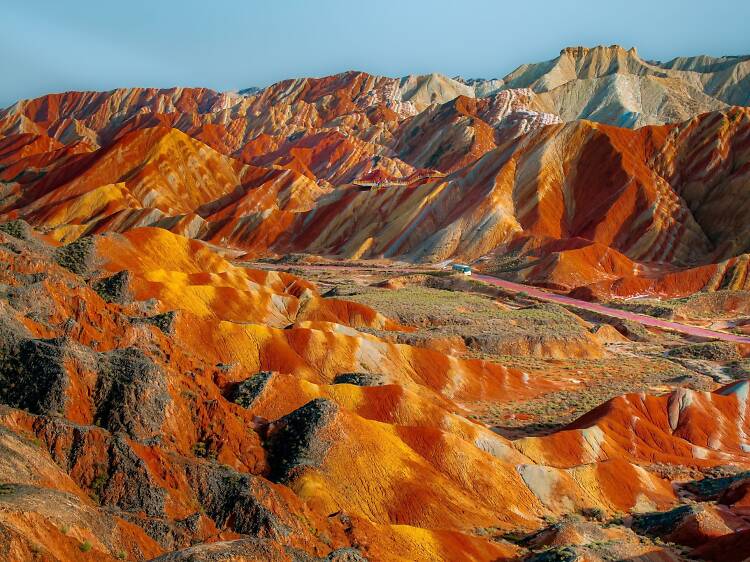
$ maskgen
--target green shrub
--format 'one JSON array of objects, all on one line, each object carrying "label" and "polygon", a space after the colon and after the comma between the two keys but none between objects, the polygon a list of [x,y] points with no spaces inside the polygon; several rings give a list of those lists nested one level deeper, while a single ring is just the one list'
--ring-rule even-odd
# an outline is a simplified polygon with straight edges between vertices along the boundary
[{"label": "green shrub", "polygon": [[606,517],[606,513],[602,508],[596,507],[586,507],[579,510],[579,513],[584,517],[588,519],[592,519],[598,521],[604,521]]},{"label": "green shrub", "polygon": [[193,454],[197,457],[201,457],[205,458],[207,454],[206,444],[203,442],[197,442],[193,447]]}]

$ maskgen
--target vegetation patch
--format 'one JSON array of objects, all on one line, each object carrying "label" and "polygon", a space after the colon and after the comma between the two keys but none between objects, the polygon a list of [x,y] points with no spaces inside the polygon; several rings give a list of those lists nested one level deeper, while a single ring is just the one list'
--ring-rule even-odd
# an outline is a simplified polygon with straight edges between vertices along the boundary
[{"label": "vegetation patch", "polygon": [[30,225],[21,219],[0,223],[0,231],[13,237],[18,239],[25,240],[29,238],[31,231]]},{"label": "vegetation patch", "polygon": [[120,304],[124,304],[132,299],[129,290],[131,275],[126,269],[111,276],[96,281],[92,286],[95,292],[107,302],[114,302]]},{"label": "vegetation patch", "polygon": [[715,478],[706,478],[687,483],[684,487],[689,491],[697,496],[700,500],[705,501],[717,499],[725,490],[735,482],[745,479],[750,478],[750,471],[744,471],[731,476]]},{"label": "vegetation patch", "polygon": [[673,348],[667,352],[668,356],[673,357],[714,361],[728,361],[741,359],[736,345],[730,342],[720,341],[715,341],[711,342],[699,343]]},{"label": "vegetation patch", "polygon": [[272,371],[261,371],[239,383],[230,393],[230,399],[237,404],[245,408],[250,408],[253,403],[261,394],[273,375]]},{"label": "vegetation patch", "polygon": [[61,266],[79,275],[83,275],[89,272],[92,266],[92,261],[94,253],[94,241],[92,237],[83,237],[71,243],[61,247],[55,250],[54,257],[55,261]]}]

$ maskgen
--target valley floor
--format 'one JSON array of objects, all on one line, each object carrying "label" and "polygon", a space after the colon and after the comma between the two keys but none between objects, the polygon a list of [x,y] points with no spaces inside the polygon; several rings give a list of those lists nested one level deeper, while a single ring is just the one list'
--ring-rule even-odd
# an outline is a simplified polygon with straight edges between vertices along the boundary
[{"label": "valley floor", "polygon": [[685,386],[705,391],[750,376],[750,360],[742,359],[735,344],[750,343],[750,338],[725,331],[701,329],[700,318],[685,318],[678,322],[621,309],[624,303],[600,304],[574,299],[548,291],[480,274],[467,278],[453,274],[448,270],[379,261],[327,262],[311,256],[296,264],[252,262],[246,265],[288,271],[314,281],[325,292],[369,306],[408,325],[417,327],[416,331],[395,335],[378,331],[378,336],[437,349],[464,357],[475,357],[499,362],[556,382],[560,387],[551,392],[506,404],[473,404],[473,415],[510,438],[558,429],[612,397],[631,392],[664,393]]}]

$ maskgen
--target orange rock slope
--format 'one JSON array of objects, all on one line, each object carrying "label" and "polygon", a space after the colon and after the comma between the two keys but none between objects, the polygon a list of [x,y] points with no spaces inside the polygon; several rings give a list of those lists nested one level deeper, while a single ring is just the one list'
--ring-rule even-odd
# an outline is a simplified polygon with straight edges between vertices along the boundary
[{"label": "orange rock slope", "polygon": [[[477,529],[534,529],[542,517],[588,506],[613,512],[648,507],[666,508],[677,500],[669,483],[632,463],[641,459],[578,459],[592,464],[572,468],[533,457],[527,445],[517,446],[467,418],[464,404],[480,398],[502,401],[555,388],[550,383],[483,361],[463,361],[428,350],[386,343],[355,328],[404,329],[364,307],[320,297],[311,285],[293,276],[234,267],[202,244],[159,229],[137,229],[123,235],[107,235],[56,248],[21,227],[3,231],[4,283],[10,288],[3,303],[4,377],[16,377],[3,391],[5,439],[16,460],[4,469],[3,523],[19,553],[36,547],[58,559],[73,559],[72,546],[88,541],[98,559],[118,556],[120,549],[136,559],[188,547],[192,541],[235,541],[247,536],[265,538],[273,549],[296,548],[320,557],[335,549],[354,548],[373,559],[494,559],[513,556],[516,546],[477,535]],[[723,453],[705,454],[708,465],[733,452],[737,437],[708,444]],[[612,485],[614,474],[637,474],[630,489]],[[63,493],[72,507],[67,517],[49,506]],[[103,509],[111,522],[94,524]],[[28,527],[28,512],[40,523]]]},{"label": "orange rock slope", "polygon": [[[3,360],[2,418],[4,446],[14,460],[0,467],[4,488],[0,518],[7,547],[21,554],[36,549],[49,559],[74,560],[89,543],[91,559],[148,558],[168,551],[242,553],[256,560],[303,551],[312,556],[343,556],[347,548],[373,560],[494,560],[514,557],[518,547],[497,538],[502,531],[539,528],[545,518],[594,507],[609,513],[668,508],[678,501],[671,484],[649,469],[647,463],[672,460],[710,466],[731,462],[746,466],[746,387],[736,387],[708,395],[642,400],[651,421],[646,423],[617,402],[550,437],[510,442],[468,418],[467,405],[479,399],[501,402],[555,390],[555,383],[484,361],[458,359],[430,350],[385,342],[356,328],[407,329],[360,305],[321,297],[312,285],[291,275],[234,267],[203,243],[152,227],[88,238],[61,247],[17,222],[0,227],[5,295],[2,301]],[[644,445],[627,448],[627,430],[643,435]],[[214,543],[210,546],[189,548],[193,542]]]},{"label": "orange rock slope", "polygon": [[[425,105],[420,88],[438,87],[429,83],[405,84],[356,72],[327,78],[280,83],[252,95],[221,94],[201,89],[145,90],[59,94],[20,103],[0,114],[0,181],[4,182],[0,213],[7,218],[22,218],[51,231],[56,240],[69,241],[86,234],[155,226],[255,255],[299,251],[333,256],[398,258],[415,261],[482,260],[485,268],[522,280],[593,297],[650,293],[682,295],[701,290],[748,288],[747,162],[750,115],[745,108],[730,108],[700,115],[685,122],[631,130],[585,121],[563,123],[548,113],[531,90],[503,90],[482,98],[469,97],[459,88]],[[372,176],[391,178],[394,184],[371,189],[350,182]]]}]

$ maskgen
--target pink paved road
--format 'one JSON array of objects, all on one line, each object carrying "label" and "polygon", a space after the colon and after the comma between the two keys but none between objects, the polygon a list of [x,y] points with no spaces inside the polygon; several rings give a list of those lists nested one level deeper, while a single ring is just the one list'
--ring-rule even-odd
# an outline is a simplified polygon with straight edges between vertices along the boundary
[{"label": "pink paved road", "polygon": [[[518,293],[523,292],[538,299],[579,308],[609,316],[633,321],[644,325],[678,332],[698,337],[750,344],[750,337],[727,333],[669,321],[642,314],[635,313],[557,294],[535,287],[504,280],[496,277],[474,272],[472,278]],[[317,270],[336,269],[359,270],[378,270],[383,268],[377,266],[371,267],[352,266],[329,264],[314,265],[308,264],[284,264],[248,263],[249,266],[267,269],[286,269]],[[388,268],[388,272],[401,273],[419,273],[425,271],[435,271],[401,268]]]},{"label": "pink paved road", "polygon": [[750,343],[750,337],[726,333],[660,319],[646,315],[630,312],[553,293],[534,287],[508,281],[484,274],[474,274],[472,278],[515,292],[523,292],[538,299],[570,306],[603,314],[609,316],[633,321],[644,325],[683,333],[689,335],[740,343]]}]

